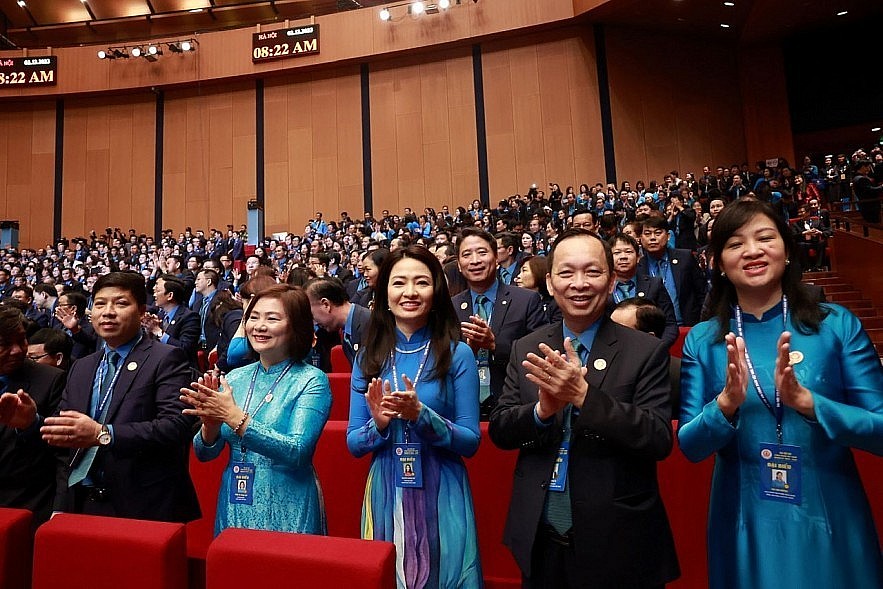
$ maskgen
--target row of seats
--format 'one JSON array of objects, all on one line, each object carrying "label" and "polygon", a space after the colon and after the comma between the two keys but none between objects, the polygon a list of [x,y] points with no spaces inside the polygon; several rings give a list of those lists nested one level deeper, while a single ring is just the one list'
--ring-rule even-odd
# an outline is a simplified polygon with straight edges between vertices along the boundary
[{"label": "row of seats", "polygon": [[[0,586],[4,589],[92,589],[96,587],[123,587],[127,589],[187,589],[191,587],[185,525],[178,524],[67,514],[60,514],[38,529],[33,545],[33,578],[30,574],[31,552],[30,532],[31,514],[24,510],[0,509]],[[206,586],[215,589],[237,589],[245,583],[261,586],[289,586],[294,577],[305,587],[339,587],[353,585],[374,589],[387,589],[395,585],[395,546],[387,542],[236,529],[225,531],[211,543],[205,558]]]}]

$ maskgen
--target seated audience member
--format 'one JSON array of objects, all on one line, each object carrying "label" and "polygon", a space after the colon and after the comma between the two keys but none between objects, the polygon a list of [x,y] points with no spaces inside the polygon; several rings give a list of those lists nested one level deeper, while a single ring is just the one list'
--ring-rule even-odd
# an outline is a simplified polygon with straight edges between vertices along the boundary
[{"label": "seated audience member", "polygon": [[657,216],[651,216],[644,220],[641,238],[644,251],[644,255],[638,263],[637,275],[656,277],[661,279],[673,304],[678,325],[692,326],[698,322],[705,295],[705,280],[690,250],[669,248],[668,243],[669,238],[668,225],[664,218]]},{"label": "seated audience member", "polygon": [[347,300],[344,285],[338,280],[333,278],[325,277],[311,280],[307,285],[305,290],[310,301],[311,310],[315,323],[324,331],[331,333],[342,333],[342,344],[345,355],[352,366],[362,341],[370,316],[370,311],[363,307],[351,303]]},{"label": "seated audience member", "polygon": [[166,274],[159,277],[156,281],[153,291],[155,300],[159,310],[157,314],[145,314],[144,327],[146,332],[162,342],[183,349],[187,355],[193,367],[197,368],[197,354],[201,330],[199,314],[189,310],[184,303],[186,290],[184,282],[170,275]]},{"label": "seated audience member", "polygon": [[38,330],[28,338],[28,345],[27,354],[30,359],[38,363],[56,367],[66,371],[70,365],[72,346],[72,340],[66,333],[57,329],[43,328]]},{"label": "seated audience member", "polygon": [[33,294],[33,289],[27,285],[14,286],[11,292],[11,297],[20,301],[26,305],[26,310],[24,314],[25,318],[33,322],[41,328],[49,327],[50,318],[48,314],[34,305]]},{"label": "seated audience member", "polygon": [[[247,315],[243,313],[240,324],[230,341],[227,352],[226,363],[228,370],[250,364],[256,360],[248,345],[245,328],[246,328]],[[244,309],[246,309],[252,297],[266,289],[275,285],[276,281],[268,276],[259,275],[244,284],[238,293]]]},{"label": "seated audience member", "polygon": [[489,431],[492,442],[503,449],[520,451],[504,538],[522,572],[522,587],[575,589],[590,586],[642,588],[660,587],[680,576],[670,525],[658,489],[656,464],[671,452],[672,444],[668,362],[668,351],[658,339],[618,325],[607,317],[606,308],[614,280],[612,255],[608,244],[588,231],[577,229],[562,232],[550,253],[549,288],[562,311],[563,322],[538,328],[513,344],[502,395],[491,416]]},{"label": "seated audience member", "polygon": [[548,264],[546,256],[527,256],[523,261],[519,272],[515,279],[514,284],[522,288],[538,292],[541,296],[544,314],[548,323],[561,320],[560,310],[548,290],[545,277],[548,273]]},{"label": "seated audience member", "polygon": [[825,263],[825,251],[828,239],[833,233],[829,226],[825,228],[824,219],[820,216],[811,216],[809,205],[801,205],[798,209],[798,216],[791,223],[791,228],[800,251],[800,261],[802,269],[812,271],[818,271]]},{"label": "seated audience member", "polygon": [[[642,297],[638,297],[623,300],[617,304],[611,314],[611,319],[621,325],[658,337],[663,333],[667,325],[667,319],[664,313],[652,300]],[[672,416],[676,417],[679,413],[680,379],[680,358],[670,356],[670,377],[672,408]]]},{"label": "seated audience member", "polygon": [[79,292],[72,291],[61,294],[58,299],[54,312],[55,318],[60,326],[71,336],[73,344],[71,354],[71,360],[77,360],[95,352],[98,345],[98,340],[95,329],[86,314],[88,300],[86,296]]},{"label": "seated audience member", "polygon": [[28,509],[35,513],[34,527],[48,519],[55,492],[55,476],[56,460],[54,451],[39,438],[39,431],[42,417],[54,414],[61,397],[64,381],[64,371],[28,359],[28,342],[26,341],[21,312],[11,307],[0,306],[0,390],[0,507]]},{"label": "seated audience member", "polygon": [[315,534],[326,534],[324,507],[312,459],[317,442],[330,413],[331,401],[330,385],[324,373],[305,362],[310,353],[313,339],[313,325],[308,299],[302,289],[286,285],[275,285],[255,295],[248,304],[246,328],[249,345],[260,361],[218,378],[209,373],[183,390],[185,401],[191,406],[183,413],[199,417],[203,424],[193,440],[197,457],[203,461],[217,459],[228,444],[232,449],[221,482],[214,534],[231,527]]},{"label": "seated audience member", "polygon": [[96,333],[103,340],[102,349],[72,365],[57,414],[45,418],[40,431],[44,441],[63,450],[63,459],[58,460],[55,511],[163,521],[186,522],[200,517],[199,505],[188,471],[189,446],[195,420],[182,414],[185,405],[179,400],[180,392],[193,378],[186,356],[182,350],[143,336],[140,323],[146,310],[146,292],[142,275],[126,272],[113,272],[100,277],[95,284],[91,320]]},{"label": "seated audience member", "polygon": [[216,346],[217,355],[216,366],[223,373],[229,372],[231,368],[227,362],[228,349],[231,341],[242,323],[243,311],[241,302],[233,297],[229,291],[223,290],[216,294],[212,303],[210,313],[210,320],[219,330]]},{"label": "seated audience member", "polygon": [[373,307],[374,293],[376,286],[376,281],[379,269],[383,262],[390,252],[387,248],[380,248],[367,252],[362,259],[363,274],[366,284],[365,289],[359,290],[351,300],[355,304],[371,309]]},{"label": "seated audience member", "polygon": [[676,340],[679,333],[673,305],[661,278],[647,275],[637,275],[639,252],[637,241],[625,234],[619,234],[610,243],[612,249],[614,262],[614,272],[616,276],[616,284],[611,296],[613,303],[619,303],[624,300],[636,297],[643,297],[649,299],[662,310],[666,321],[665,329],[656,334],[667,346],[671,346]]}]

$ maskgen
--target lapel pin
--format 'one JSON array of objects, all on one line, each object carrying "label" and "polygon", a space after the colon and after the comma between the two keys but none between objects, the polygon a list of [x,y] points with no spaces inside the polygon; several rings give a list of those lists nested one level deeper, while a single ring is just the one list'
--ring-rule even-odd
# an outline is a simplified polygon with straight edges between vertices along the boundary
[{"label": "lapel pin", "polygon": [[675,258],[676,259],[672,259],[671,262],[673,264],[678,264],[679,262],[679,260]]},{"label": "lapel pin", "polygon": [[134,371],[137,369],[138,365],[136,362],[132,361],[127,364],[127,370],[130,371]]},{"label": "lapel pin", "polygon": [[644,297],[645,295],[645,293],[643,292],[638,292],[637,295],[639,297]]},{"label": "lapel pin", "polygon": [[503,305],[505,305],[509,302],[505,299],[501,301],[502,306]]},{"label": "lapel pin", "polygon": [[464,310],[466,310],[468,307],[469,306],[467,302],[462,302],[460,308]]},{"label": "lapel pin", "polygon": [[359,347],[359,343],[354,343],[353,345],[353,349],[354,351],[358,351]]},{"label": "lapel pin", "polygon": [[607,365],[607,363],[605,359],[601,358],[594,360],[593,366],[596,370],[601,371],[606,369]]},{"label": "lapel pin", "polygon": [[799,351],[792,351],[789,355],[789,365],[793,365],[802,362],[804,358],[804,354]]}]

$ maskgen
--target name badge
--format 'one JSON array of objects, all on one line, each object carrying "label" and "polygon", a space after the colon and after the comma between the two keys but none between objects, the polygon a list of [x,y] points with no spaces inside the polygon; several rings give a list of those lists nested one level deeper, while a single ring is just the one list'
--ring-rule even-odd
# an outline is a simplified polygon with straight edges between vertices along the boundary
[{"label": "name badge", "polygon": [[802,465],[801,454],[802,450],[799,446],[764,443],[760,445],[760,495],[761,499],[796,504],[801,504],[802,500],[801,469]]},{"label": "name badge", "polygon": [[422,488],[421,448],[421,444],[400,443],[394,444],[394,450],[396,457],[396,473],[395,486],[401,488]]},{"label": "name badge", "polygon": [[561,492],[565,490],[568,466],[569,458],[569,449],[570,441],[563,441],[559,449],[553,469],[552,476],[548,487],[550,491]]},{"label": "name badge", "polygon": [[253,505],[253,494],[255,471],[255,465],[252,463],[240,462],[234,462],[232,468],[232,478],[230,487],[229,502],[231,504]]}]

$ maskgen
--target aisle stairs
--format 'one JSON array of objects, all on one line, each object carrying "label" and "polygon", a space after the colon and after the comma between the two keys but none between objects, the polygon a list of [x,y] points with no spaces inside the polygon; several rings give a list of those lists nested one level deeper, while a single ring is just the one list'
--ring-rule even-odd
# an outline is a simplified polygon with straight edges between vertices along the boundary
[{"label": "aisle stairs", "polygon": [[828,301],[839,304],[847,308],[859,317],[876,348],[879,355],[883,361],[883,308],[876,307],[871,300],[864,298],[861,292],[835,272],[818,272],[806,273],[803,278],[804,282],[817,285],[823,288]]}]

